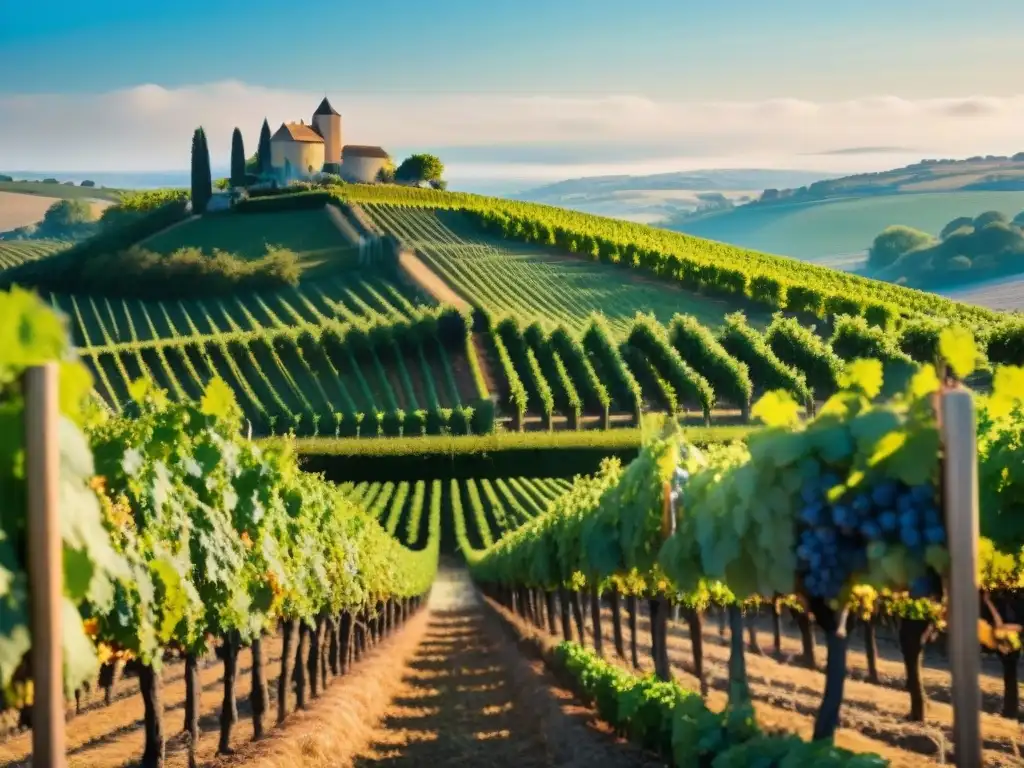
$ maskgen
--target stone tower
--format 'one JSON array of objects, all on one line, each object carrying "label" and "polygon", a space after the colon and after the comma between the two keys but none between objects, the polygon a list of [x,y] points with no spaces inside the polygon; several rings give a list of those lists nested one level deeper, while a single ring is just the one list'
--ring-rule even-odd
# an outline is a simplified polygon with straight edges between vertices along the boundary
[{"label": "stone tower", "polygon": [[325,165],[341,164],[342,137],[341,115],[333,109],[326,96],[312,116],[312,127],[324,138],[325,150]]}]

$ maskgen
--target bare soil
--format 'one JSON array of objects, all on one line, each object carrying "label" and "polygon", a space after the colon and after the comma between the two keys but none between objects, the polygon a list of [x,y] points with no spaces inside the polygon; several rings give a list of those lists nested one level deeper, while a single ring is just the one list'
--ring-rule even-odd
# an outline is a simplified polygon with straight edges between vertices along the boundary
[{"label": "bare soil", "polygon": [[489,610],[480,602],[464,571],[453,571],[436,589],[433,610],[425,637],[403,670],[403,682],[368,743],[351,764],[358,767],[399,766],[440,768],[470,766],[528,768],[546,766],[581,766],[640,767],[664,765],[616,738],[597,722],[593,714],[559,686],[540,661],[524,659]]},{"label": "bare soil", "polygon": [[438,276],[411,251],[403,250],[399,255],[399,266],[417,286],[440,303],[452,305],[461,310],[470,309],[469,303],[460,296]]}]

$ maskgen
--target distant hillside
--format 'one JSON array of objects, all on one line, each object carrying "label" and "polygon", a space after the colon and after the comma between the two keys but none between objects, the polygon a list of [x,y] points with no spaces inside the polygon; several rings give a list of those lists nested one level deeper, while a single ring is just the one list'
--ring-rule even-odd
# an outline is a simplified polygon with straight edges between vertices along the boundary
[{"label": "distant hillside", "polygon": [[960,191],[1024,191],[1024,152],[1011,156],[977,156],[963,160],[943,159],[926,159],[914,164],[888,171],[862,174],[813,181],[805,186],[791,187],[775,187],[766,184],[764,193],[755,204],[762,205],[881,195]]},{"label": "distant hillside", "polygon": [[734,245],[814,262],[840,269],[856,269],[862,266],[867,250],[879,232],[891,225],[903,225],[936,234],[952,219],[958,216],[976,216],[988,210],[1006,211],[1013,215],[1024,209],[1024,192],[952,192],[854,196],[831,199],[770,205],[746,205],[698,218],[680,219],[664,224],[667,228]]},{"label": "distant hillside", "polygon": [[658,223],[703,207],[721,207],[756,200],[765,188],[805,185],[836,175],[827,173],[792,170],[746,169],[723,169],[665,173],[641,176],[625,175],[587,177],[562,181],[534,188],[509,196],[514,199],[560,206],[591,213],[647,223]]}]

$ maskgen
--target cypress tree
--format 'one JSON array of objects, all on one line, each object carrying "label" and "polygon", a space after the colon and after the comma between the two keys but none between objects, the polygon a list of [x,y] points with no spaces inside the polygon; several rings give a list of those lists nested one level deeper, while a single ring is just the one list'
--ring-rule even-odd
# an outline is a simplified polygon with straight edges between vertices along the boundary
[{"label": "cypress tree", "polygon": [[258,155],[259,161],[258,166],[260,174],[268,174],[272,172],[271,157],[271,133],[269,125],[265,118],[262,126],[260,136],[258,148]]},{"label": "cypress tree", "polygon": [[191,155],[191,185],[190,183],[191,197],[194,211],[199,212],[203,209],[200,206],[202,191],[200,180],[201,176],[202,132],[198,127],[194,132],[192,140]]},{"label": "cypress tree", "polygon": [[212,182],[209,152],[205,131],[200,127],[196,132],[195,144],[192,195],[194,213],[204,213],[212,195]]},{"label": "cypress tree", "polygon": [[232,187],[240,187],[245,185],[245,168],[246,162],[242,135],[239,129],[235,127],[232,138],[231,163],[231,174],[230,179]]}]

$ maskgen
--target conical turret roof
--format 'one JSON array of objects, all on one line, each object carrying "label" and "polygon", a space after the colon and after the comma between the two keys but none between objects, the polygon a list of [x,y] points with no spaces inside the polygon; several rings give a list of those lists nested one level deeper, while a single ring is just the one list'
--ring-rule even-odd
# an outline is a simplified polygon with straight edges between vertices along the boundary
[{"label": "conical turret roof", "polygon": [[325,97],[313,115],[329,115],[340,116],[338,112],[334,110],[326,96]]}]

